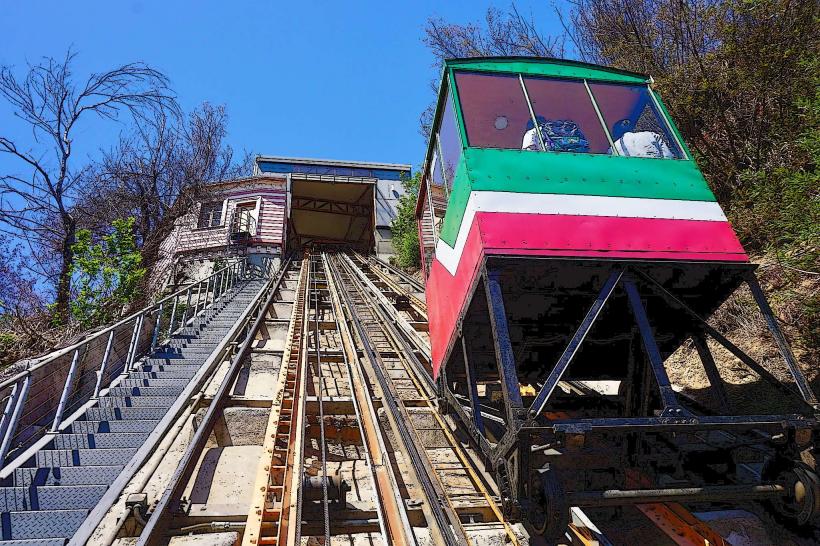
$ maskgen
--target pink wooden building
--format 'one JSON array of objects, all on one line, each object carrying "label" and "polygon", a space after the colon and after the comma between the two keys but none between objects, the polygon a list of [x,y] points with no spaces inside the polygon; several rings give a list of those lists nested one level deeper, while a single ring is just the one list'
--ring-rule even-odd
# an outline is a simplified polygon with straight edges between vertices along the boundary
[{"label": "pink wooden building", "polygon": [[369,253],[374,251],[382,256],[392,254],[390,226],[395,215],[398,200],[403,194],[402,179],[410,175],[410,165],[381,163],[258,156],[253,176],[210,184],[206,195],[189,214],[180,220],[173,234],[167,239],[163,248],[169,271],[187,264],[202,265],[187,269],[196,276],[209,270],[212,260],[241,255],[257,259],[281,257],[285,252],[312,244],[337,244]]}]

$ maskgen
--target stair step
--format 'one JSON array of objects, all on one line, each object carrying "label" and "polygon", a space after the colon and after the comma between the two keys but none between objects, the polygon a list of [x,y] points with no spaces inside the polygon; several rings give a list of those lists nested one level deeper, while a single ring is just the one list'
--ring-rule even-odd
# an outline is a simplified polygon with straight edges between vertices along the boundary
[{"label": "stair step", "polygon": [[54,510],[52,511],[37,511],[11,512],[3,515],[0,526],[2,527],[2,538],[7,539],[21,539],[68,538],[78,529],[88,514],[89,510]]},{"label": "stair step", "polygon": [[108,485],[87,485],[83,486],[54,486],[32,487],[6,487],[0,488],[0,512],[11,512],[33,510],[62,510],[82,508],[90,509],[95,506],[108,488]]},{"label": "stair step", "polygon": [[110,485],[120,473],[123,467],[122,465],[111,465],[109,466],[86,466],[48,467],[24,467],[15,469],[13,476],[13,485],[20,487],[28,487],[32,485],[65,486],[96,485]]},{"label": "stair step", "polygon": [[98,433],[94,434],[70,433],[68,434],[64,433],[55,436],[54,440],[50,443],[49,448],[58,450],[75,449],[116,448],[125,448],[138,447],[142,445],[147,437],[147,433]]},{"label": "stair step", "polygon": [[187,381],[191,379],[195,373],[195,369],[194,371],[187,369],[178,370],[171,368],[173,369],[167,371],[163,370],[149,371],[137,371],[129,373],[129,379],[182,379]]},{"label": "stair step", "polygon": [[51,450],[41,450],[36,455],[36,467],[87,466],[106,466],[125,465],[131,458],[138,448],[97,448],[95,449]]},{"label": "stair step", "polygon": [[191,375],[201,368],[202,362],[195,364],[182,364],[160,365],[148,365],[138,368],[140,372],[183,372],[191,372]]},{"label": "stair step", "polygon": [[157,420],[162,418],[167,412],[169,408],[159,407],[135,407],[131,408],[109,407],[102,407],[100,408],[91,408],[87,410],[84,416],[84,420],[93,421],[126,420]]},{"label": "stair step", "polygon": [[118,407],[122,408],[139,407],[159,407],[168,408],[179,398],[175,396],[106,396],[99,399],[98,403],[100,407]]},{"label": "stair step", "polygon": [[111,388],[108,392],[108,396],[113,396],[117,397],[124,396],[177,396],[184,389],[184,385],[178,386],[119,386]]},{"label": "stair step", "polygon": [[181,379],[162,379],[158,378],[154,379],[142,378],[132,378],[128,377],[120,382],[119,387],[166,387],[173,388],[178,387],[183,388],[187,385],[188,381]]},{"label": "stair step", "polygon": [[11,540],[0,540],[0,546],[64,546],[65,542],[65,538],[50,538],[46,539],[33,539]]},{"label": "stair step", "polygon": [[118,420],[102,421],[80,420],[74,421],[64,432],[70,434],[124,433],[150,433],[155,429],[160,420],[140,420]]}]

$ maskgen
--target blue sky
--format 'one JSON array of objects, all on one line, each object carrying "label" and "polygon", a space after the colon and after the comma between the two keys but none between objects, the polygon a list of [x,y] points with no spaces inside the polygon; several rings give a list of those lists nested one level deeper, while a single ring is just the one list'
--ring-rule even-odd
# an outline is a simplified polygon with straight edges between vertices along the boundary
[{"label": "blue sky", "polygon": [[[459,23],[480,20],[490,4],[506,9],[509,3],[472,1],[348,2],[142,1],[97,1],[51,2],[30,0],[22,2],[5,2],[0,12],[0,63],[20,68],[45,56],[61,57],[71,44],[79,54],[76,67],[78,77],[130,61],[143,61],[167,73],[184,109],[189,110],[205,101],[226,105],[230,116],[228,141],[240,155],[243,149],[262,154],[408,163],[417,166],[422,159],[425,144],[418,132],[418,115],[432,98],[429,83],[435,74],[431,55],[421,40],[426,19],[434,15]],[[122,125],[87,123],[78,135],[82,158],[112,144]],[[548,31],[559,29],[549,1],[518,1],[520,11],[533,14],[541,28]],[[0,102],[0,134],[31,140],[28,133],[12,119],[7,107]],[[0,158],[0,169],[8,167],[7,159]]]}]

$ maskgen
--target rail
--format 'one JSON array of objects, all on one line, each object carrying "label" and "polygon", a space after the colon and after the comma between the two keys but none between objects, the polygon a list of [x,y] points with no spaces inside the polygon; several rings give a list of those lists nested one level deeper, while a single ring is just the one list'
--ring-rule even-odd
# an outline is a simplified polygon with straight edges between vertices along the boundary
[{"label": "rail", "polygon": [[[386,374],[376,366],[374,370],[376,377],[389,390],[397,383],[401,383],[401,391],[394,391],[386,406],[391,406],[390,401],[395,401],[396,411],[406,411],[404,399],[415,390],[413,407],[426,408],[434,423],[431,429],[441,433],[455,456],[452,464],[434,464],[428,455],[423,443],[414,440],[411,430],[415,430],[411,415],[403,419],[411,424],[405,434],[410,441],[408,454],[421,479],[421,485],[428,499],[437,499],[441,503],[432,513],[439,526],[445,525],[448,520],[453,528],[442,537],[444,541],[459,540],[466,536],[467,542],[471,542],[470,534],[462,524],[458,514],[465,509],[471,513],[475,511],[483,513],[486,518],[485,523],[498,525],[508,542],[515,545],[520,543],[515,532],[503,516],[487,485],[473,467],[473,463],[438,412],[429,393],[431,377],[417,357],[427,349],[422,346],[412,347],[413,337],[402,338],[406,331],[399,327],[400,320],[392,316],[387,302],[380,303],[380,288],[369,281],[367,274],[350,255],[341,255],[337,257],[340,272],[345,276],[345,296],[361,301],[361,306],[350,300],[350,307],[359,307],[357,319],[351,322],[365,322],[363,335],[368,335],[366,331],[380,331],[391,346],[401,367],[390,366],[390,374]],[[473,504],[468,507],[454,499],[462,494],[451,497],[445,482],[454,478],[460,471],[474,491]],[[358,262],[364,267],[372,267],[372,262]]]},{"label": "rail", "polygon": [[[61,349],[0,383],[0,407],[4,408],[0,422],[0,451],[1,477],[23,463],[32,445],[42,442],[48,433],[59,431],[96,400],[120,374],[128,373],[139,360],[158,346],[158,342],[166,340],[206,313],[227,293],[240,282],[269,275],[272,262],[268,258],[258,265],[241,258],[219,269],[200,281],[192,283],[78,342]],[[18,455],[8,464],[4,464],[10,455]]]},{"label": "rail", "polygon": [[[213,400],[203,416],[170,481],[141,534],[137,544],[141,546],[160,544],[163,540],[163,534],[168,528],[169,519],[180,500],[183,490],[191,476],[218,417],[224,408],[243,363],[251,351],[255,334],[265,319],[266,313],[273,302],[276,291],[282,281],[291,259],[284,259],[276,274],[260,292],[253,307],[235,327],[233,338],[216,358],[219,360],[230,359],[230,366]],[[234,354],[234,344],[241,344]],[[269,272],[270,262],[267,268]]]}]

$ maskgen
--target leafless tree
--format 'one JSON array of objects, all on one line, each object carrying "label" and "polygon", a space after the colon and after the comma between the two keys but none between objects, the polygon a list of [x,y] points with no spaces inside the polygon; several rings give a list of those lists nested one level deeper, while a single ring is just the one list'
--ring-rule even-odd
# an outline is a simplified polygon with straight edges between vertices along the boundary
[{"label": "leafless tree", "polygon": [[92,229],[102,232],[108,229],[114,219],[135,216],[137,242],[141,249],[144,265],[150,269],[160,262],[160,246],[172,232],[179,219],[190,212],[196,202],[202,198],[209,182],[232,178],[239,175],[242,167],[233,163],[233,149],[225,144],[227,129],[227,115],[224,106],[214,106],[206,103],[185,118],[170,115],[162,110],[153,117],[139,119],[128,133],[121,137],[117,145],[107,152],[92,174],[95,182],[78,200],[77,208],[83,218],[93,219]]},{"label": "leafless tree", "polygon": [[[547,36],[540,32],[536,23],[532,16],[526,18],[513,3],[507,11],[492,7],[487,10],[483,22],[472,22],[465,24],[448,23],[439,17],[428,18],[424,31],[425,35],[423,41],[433,53],[436,78],[445,59],[485,56],[521,56],[562,57],[564,53],[564,36]],[[434,112],[434,104],[430,104],[420,116],[420,131],[425,137],[429,136],[430,126]],[[431,84],[433,92],[437,91],[438,79]]]},{"label": "leafless tree", "polygon": [[[26,75],[18,78],[10,66],[0,66],[0,94],[8,101],[16,116],[31,127],[35,143],[31,149],[9,135],[0,134],[0,151],[17,159],[25,174],[0,174],[0,228],[4,233],[24,239],[32,256],[40,258],[39,273],[49,279],[54,286],[56,316],[64,321],[68,316],[71,285],[72,248],[77,228],[77,219],[72,210],[72,205],[79,189],[88,178],[87,165],[76,165],[73,157],[74,141],[79,122],[87,118],[119,119],[123,112],[139,120],[147,114],[163,110],[175,111],[178,107],[168,87],[168,79],[160,72],[142,63],[129,63],[102,73],[93,73],[84,81],[75,79],[72,68],[76,53],[69,51],[61,62],[48,57],[38,64],[29,66]],[[55,263],[42,259],[52,252],[57,252]]]}]

